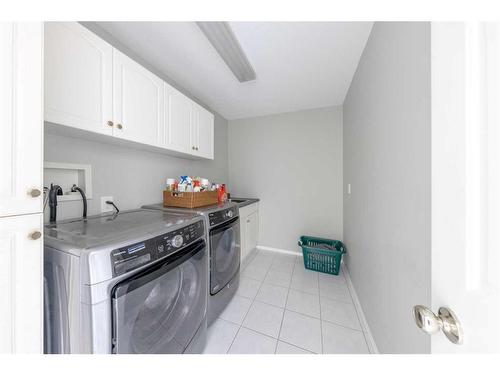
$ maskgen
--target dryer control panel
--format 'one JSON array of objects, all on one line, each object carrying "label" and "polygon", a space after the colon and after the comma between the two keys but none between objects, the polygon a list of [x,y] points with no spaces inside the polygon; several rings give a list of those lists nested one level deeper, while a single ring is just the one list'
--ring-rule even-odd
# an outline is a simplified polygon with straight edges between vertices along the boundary
[{"label": "dryer control panel", "polygon": [[147,264],[174,253],[188,246],[203,237],[205,232],[203,221],[201,220],[190,225],[141,242],[136,243],[114,250],[110,253],[113,276],[118,276],[139,268]]},{"label": "dryer control panel", "polygon": [[212,227],[220,224],[230,220],[238,216],[239,212],[237,207],[233,207],[226,209],[215,212],[210,213],[209,216],[210,227]]}]

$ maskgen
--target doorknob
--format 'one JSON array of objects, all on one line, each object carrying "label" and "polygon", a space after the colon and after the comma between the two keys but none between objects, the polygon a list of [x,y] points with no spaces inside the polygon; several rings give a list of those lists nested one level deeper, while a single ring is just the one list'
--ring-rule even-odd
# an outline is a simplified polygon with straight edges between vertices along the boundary
[{"label": "doorknob", "polygon": [[413,317],[416,324],[421,330],[429,334],[434,334],[441,330],[450,341],[455,344],[460,345],[463,343],[463,333],[462,326],[458,319],[451,309],[444,307],[439,308],[437,317],[428,307],[420,305],[413,306]]},{"label": "doorknob", "polygon": [[33,188],[35,189],[31,189],[28,193],[31,197],[35,198],[40,196],[41,195],[41,191],[39,189]]}]

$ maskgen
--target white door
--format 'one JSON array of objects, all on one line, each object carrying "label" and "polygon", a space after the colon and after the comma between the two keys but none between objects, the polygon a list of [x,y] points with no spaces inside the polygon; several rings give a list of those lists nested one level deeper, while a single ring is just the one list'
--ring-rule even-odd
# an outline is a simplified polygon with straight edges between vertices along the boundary
[{"label": "white door", "polygon": [[163,81],[158,77],[119,51],[114,48],[113,53],[113,113],[114,125],[113,136],[150,145],[158,145],[162,143],[160,137],[163,133],[164,121],[164,92]]},{"label": "white door", "polygon": [[45,39],[44,43],[45,57],[45,120],[49,122],[73,127],[84,130],[111,135],[113,128],[107,124],[112,120],[112,55],[113,47],[76,22],[46,22],[45,27]]},{"label": "white door", "polygon": [[0,217],[12,215],[42,212],[42,139],[43,135],[42,82],[42,56],[43,27],[41,23],[2,23],[0,25],[0,92]]},{"label": "white door", "polygon": [[196,146],[196,155],[204,158],[213,159],[214,157],[214,115],[198,105],[196,110],[197,114],[197,119]]},{"label": "white door", "polygon": [[191,128],[193,120],[192,107],[190,100],[179,92],[165,83],[166,116],[165,117],[165,147],[172,150],[187,153],[192,153],[193,149],[190,139],[191,133]]},{"label": "white door", "polygon": [[0,353],[41,353],[43,340],[42,313],[43,300],[42,285],[43,266],[42,261],[43,243],[42,238],[42,214],[32,214],[0,218],[0,295],[2,299],[0,306]]},{"label": "white door", "polygon": [[500,28],[496,24],[432,23],[432,270],[432,310],[435,314],[441,306],[450,308],[458,319],[463,331],[463,343],[459,345],[452,344],[440,331],[432,336],[432,353],[449,352],[498,352],[500,348],[499,296],[500,259],[498,254],[500,239],[499,221],[500,203],[500,129],[498,125],[500,104]]}]

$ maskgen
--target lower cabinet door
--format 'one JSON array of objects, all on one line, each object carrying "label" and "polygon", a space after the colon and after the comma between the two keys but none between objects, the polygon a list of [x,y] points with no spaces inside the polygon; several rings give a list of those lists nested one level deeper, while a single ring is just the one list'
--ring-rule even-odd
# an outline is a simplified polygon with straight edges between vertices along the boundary
[{"label": "lower cabinet door", "polygon": [[42,214],[33,214],[0,218],[0,295],[2,299],[0,306],[0,353],[42,353],[43,331],[42,321],[43,291],[42,287],[43,273],[42,255],[43,251]]},{"label": "lower cabinet door", "polygon": [[258,212],[254,212],[247,217],[246,224],[246,233],[245,233],[247,252],[249,252],[254,249],[257,245],[258,235]]}]

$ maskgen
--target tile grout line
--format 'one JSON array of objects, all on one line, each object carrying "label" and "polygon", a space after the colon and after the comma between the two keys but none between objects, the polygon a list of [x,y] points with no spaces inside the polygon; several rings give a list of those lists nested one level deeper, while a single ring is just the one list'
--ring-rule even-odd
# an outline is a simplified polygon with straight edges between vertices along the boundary
[{"label": "tile grout line", "polygon": [[[281,307],[262,301],[255,299],[264,286],[264,284],[283,288],[283,285],[274,284],[270,282],[265,282],[277,258],[275,254],[266,270],[262,280],[251,278],[253,277],[244,276],[251,280],[258,281],[260,284],[253,298],[249,298],[241,295],[240,296],[251,300],[250,306],[241,323],[239,324],[220,318],[225,321],[238,326],[238,329],[226,353],[228,353],[234,344],[237,336],[241,330],[241,328],[245,328],[253,332],[276,340],[274,353],[276,354],[278,345],[280,341],[297,348],[312,353],[310,350],[280,339],[285,313],[288,311],[313,319],[317,319],[316,317],[303,313],[287,309],[289,295],[292,290],[309,295],[318,296],[319,304],[319,316],[321,336],[321,353],[324,353],[323,323],[325,322],[346,329],[362,333],[366,345],[369,350],[369,346],[366,341],[366,336],[364,331],[326,320],[323,319],[322,308],[321,303],[323,299],[354,306],[355,313],[358,323],[360,322],[359,313],[353,301],[351,291],[347,287],[351,303],[339,299],[322,296],[320,289],[320,278],[321,274],[316,271],[318,294],[311,293],[295,289],[291,287],[291,281],[287,289],[287,293],[283,313],[277,338],[248,327],[244,327],[243,324],[249,312],[255,301],[276,308],[281,308]],[[293,263],[291,274],[291,280],[298,269],[296,259]],[[347,286],[347,281],[342,271],[341,277],[345,283],[341,284]],[[248,262],[246,269],[250,264]],[[255,256],[252,261],[257,257]]]},{"label": "tile grout line", "polygon": [[[355,304],[354,305],[354,300],[353,298],[350,290],[348,286],[347,290],[348,288],[349,295],[353,304],[355,310],[359,325],[360,325],[364,340],[369,353],[372,354],[371,348],[367,341],[366,334],[363,329],[363,324],[362,326],[361,321],[358,310]],[[341,268],[340,272],[342,272],[342,275],[347,285],[347,281],[344,274],[342,267]]]},{"label": "tile grout line", "polygon": [[[279,341],[280,341],[281,332],[283,324],[285,314],[288,300],[288,298],[290,291],[290,284],[287,291],[287,295],[285,300],[285,304],[281,321],[280,328],[278,334],[278,341],[276,342],[275,353],[276,354],[277,349]],[[295,268],[296,264],[294,260],[294,262],[292,272],[292,278]],[[291,285],[291,281],[290,279],[290,283]]]},{"label": "tile grout line", "polygon": [[[264,282],[262,280],[258,290],[257,293],[254,298],[251,299],[251,303],[240,324],[238,330],[235,335],[227,351],[226,350],[226,354],[229,354],[229,352],[235,341],[242,327],[247,329],[250,329],[246,327],[243,327],[243,324],[255,300],[255,298],[260,290]],[[269,268],[266,272],[264,278],[265,280],[265,277],[269,271],[270,267]],[[251,260],[253,261],[258,254]],[[275,257],[276,256],[273,256],[273,262]]]}]

